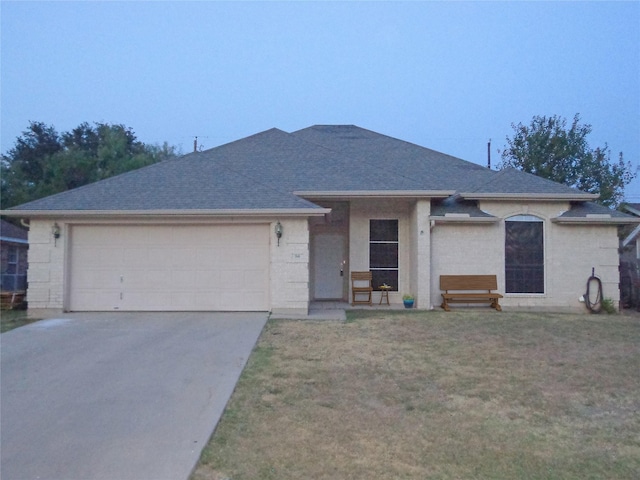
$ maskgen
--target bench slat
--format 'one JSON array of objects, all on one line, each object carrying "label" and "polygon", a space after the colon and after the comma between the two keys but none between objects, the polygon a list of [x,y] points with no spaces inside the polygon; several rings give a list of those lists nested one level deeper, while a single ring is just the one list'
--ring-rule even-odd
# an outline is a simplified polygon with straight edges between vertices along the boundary
[{"label": "bench slat", "polygon": [[440,290],[493,290],[497,289],[497,275],[440,275]]}]

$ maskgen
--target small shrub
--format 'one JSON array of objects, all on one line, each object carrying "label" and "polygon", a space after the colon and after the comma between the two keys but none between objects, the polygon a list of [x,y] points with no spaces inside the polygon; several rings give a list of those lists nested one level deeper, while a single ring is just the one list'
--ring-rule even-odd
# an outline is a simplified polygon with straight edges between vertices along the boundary
[{"label": "small shrub", "polygon": [[612,314],[617,312],[614,301],[610,298],[603,298],[602,303],[602,309],[604,312],[608,314]]}]

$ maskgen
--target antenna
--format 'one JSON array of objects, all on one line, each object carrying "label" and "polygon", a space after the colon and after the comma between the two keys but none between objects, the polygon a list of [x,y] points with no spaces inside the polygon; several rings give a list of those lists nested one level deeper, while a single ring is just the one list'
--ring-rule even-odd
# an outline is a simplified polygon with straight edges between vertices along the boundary
[{"label": "antenna", "polygon": [[[194,148],[193,152],[195,153],[204,149],[204,145],[202,145],[198,146],[198,136],[194,136]],[[200,138],[209,138],[205,136]]]},{"label": "antenna", "polygon": [[487,146],[487,155],[488,159],[487,168],[490,169],[491,169],[491,139],[489,139]]}]

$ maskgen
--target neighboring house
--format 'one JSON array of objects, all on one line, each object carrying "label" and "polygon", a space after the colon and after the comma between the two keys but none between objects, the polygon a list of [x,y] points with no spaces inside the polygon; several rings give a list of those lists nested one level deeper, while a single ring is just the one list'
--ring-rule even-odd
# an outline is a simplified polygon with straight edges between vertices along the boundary
[{"label": "neighboring house", "polygon": [[[621,280],[621,299],[624,306],[640,308],[640,225],[636,225],[635,228],[628,227],[621,244],[620,266]],[[632,203],[623,205],[623,209],[635,216],[640,218],[640,204],[636,203]]]},{"label": "neighboring house", "polygon": [[14,225],[4,220],[0,220],[0,291],[7,292],[25,291],[27,286],[26,276],[27,268],[28,234],[27,230]]},{"label": "neighboring house", "polygon": [[375,288],[384,283],[391,285],[390,302],[400,304],[403,292],[415,294],[417,308],[428,309],[440,306],[440,274],[497,274],[502,307],[556,310],[585,310],[580,300],[592,270],[601,278],[605,297],[619,301],[618,225],[638,223],[640,219],[591,203],[597,196],[512,169],[497,171],[397,139],[354,126],[314,126],[291,133],[272,129],[202,152],[187,155],[9,209],[4,214],[30,219],[28,308],[80,311],[227,310],[306,314],[312,301],[349,299],[350,271],[372,270]]}]

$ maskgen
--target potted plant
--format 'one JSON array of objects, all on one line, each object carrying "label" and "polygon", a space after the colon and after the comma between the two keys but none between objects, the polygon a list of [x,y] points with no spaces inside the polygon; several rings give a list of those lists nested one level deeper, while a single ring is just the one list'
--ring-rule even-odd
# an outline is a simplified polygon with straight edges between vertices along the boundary
[{"label": "potted plant", "polygon": [[414,296],[410,294],[407,294],[403,295],[403,301],[405,308],[413,308],[414,304]]}]

